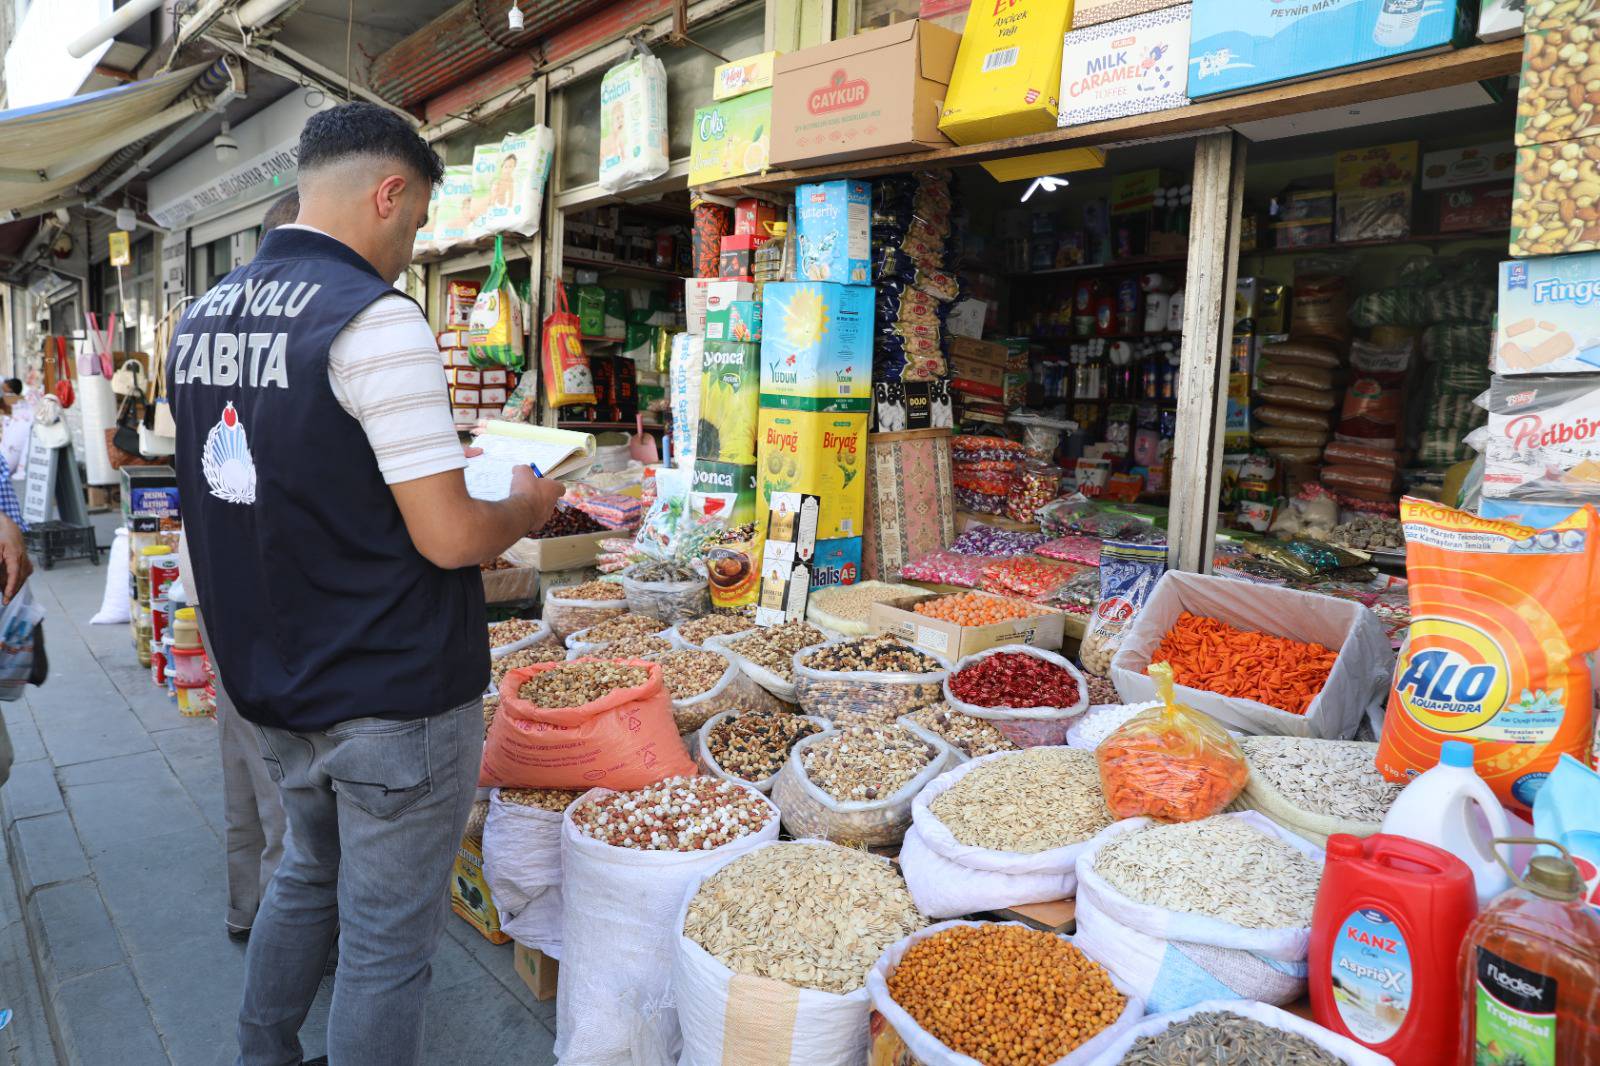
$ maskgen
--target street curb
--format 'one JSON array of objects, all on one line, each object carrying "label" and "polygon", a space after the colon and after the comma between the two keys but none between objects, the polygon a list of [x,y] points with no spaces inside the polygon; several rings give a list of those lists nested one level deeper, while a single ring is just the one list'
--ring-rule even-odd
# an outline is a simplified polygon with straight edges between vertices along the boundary
[{"label": "street curb", "polygon": [[3,792],[0,791],[0,825],[4,826],[7,856],[28,945],[28,955],[58,1066],[84,1066],[58,1014],[55,991],[59,984],[46,976],[47,967],[42,948],[44,937],[35,897],[38,886],[30,886],[23,863],[20,834],[15,832],[16,821],[8,818]]}]

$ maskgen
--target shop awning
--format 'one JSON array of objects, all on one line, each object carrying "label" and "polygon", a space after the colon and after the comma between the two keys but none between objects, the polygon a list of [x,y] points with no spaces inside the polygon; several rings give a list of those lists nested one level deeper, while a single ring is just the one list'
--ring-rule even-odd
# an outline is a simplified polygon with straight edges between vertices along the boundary
[{"label": "shop awning", "polygon": [[24,214],[62,198],[118,151],[207,108],[209,100],[198,97],[177,101],[205,67],[194,66],[123,86],[40,105],[0,112],[0,184],[0,211],[15,210]]}]

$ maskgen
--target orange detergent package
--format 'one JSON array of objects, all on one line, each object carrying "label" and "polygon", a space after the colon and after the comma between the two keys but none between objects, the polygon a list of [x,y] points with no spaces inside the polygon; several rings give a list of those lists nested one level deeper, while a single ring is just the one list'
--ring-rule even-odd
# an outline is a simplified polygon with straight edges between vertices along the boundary
[{"label": "orange detergent package", "polygon": [[1595,602],[1600,565],[1600,515],[1590,504],[1549,530],[1489,519],[1410,497],[1401,502],[1412,625],[1398,658],[1376,764],[1389,779],[1403,781],[1437,765],[1442,741],[1466,740],[1475,746],[1474,768],[1509,809],[1528,817],[1535,795],[1563,753],[1587,762],[1593,732],[1594,694],[1585,655],[1600,647],[1600,609]]}]

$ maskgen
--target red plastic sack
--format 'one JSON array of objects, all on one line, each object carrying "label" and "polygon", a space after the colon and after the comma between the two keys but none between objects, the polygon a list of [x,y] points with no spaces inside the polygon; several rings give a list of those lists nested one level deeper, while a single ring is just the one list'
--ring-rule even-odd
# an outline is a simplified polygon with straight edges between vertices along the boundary
[{"label": "red plastic sack", "polygon": [[1325,485],[1340,492],[1373,496],[1392,496],[1396,480],[1395,469],[1376,466],[1352,465],[1332,465],[1323,467],[1321,478]]},{"label": "red plastic sack", "polygon": [[1329,464],[1350,464],[1379,467],[1392,471],[1398,469],[1400,462],[1400,453],[1393,449],[1374,445],[1336,440],[1328,444],[1324,450],[1322,458]]},{"label": "red plastic sack", "polygon": [[598,786],[624,791],[647,786],[665,778],[696,773],[676,727],[669,695],[662,682],[660,665],[642,660],[622,660],[626,665],[646,667],[649,677],[641,686],[616,690],[589,704],[571,708],[540,708],[518,695],[523,684],[538,673],[570,664],[562,662],[542,663],[509,672],[500,684],[500,704],[485,741],[479,784],[483,787],[582,789]]}]

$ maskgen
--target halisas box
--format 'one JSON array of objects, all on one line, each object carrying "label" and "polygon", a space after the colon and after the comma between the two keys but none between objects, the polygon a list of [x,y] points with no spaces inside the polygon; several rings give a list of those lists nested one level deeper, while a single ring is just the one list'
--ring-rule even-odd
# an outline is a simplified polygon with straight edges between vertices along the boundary
[{"label": "halisas box", "polygon": [[1065,126],[1188,105],[1190,5],[1180,6],[1066,33],[1061,71],[1059,125]]},{"label": "halisas box", "polygon": [[1046,131],[1056,126],[1062,54],[1058,42],[1072,23],[1073,0],[1001,0],[991,4],[980,3],[968,16],[938,128],[957,144],[971,144]]},{"label": "halisas box", "polygon": [[695,186],[762,171],[768,164],[772,125],[772,89],[762,89],[696,109],[691,134],[689,184]]},{"label": "halisas box", "polygon": [[1497,329],[1491,368],[1497,375],[1600,373],[1600,252],[1505,261],[1499,265]]},{"label": "halisas box", "polygon": [[870,406],[874,316],[874,287],[810,282],[769,283],[764,287],[763,300],[760,382],[761,404],[766,407],[866,412]]},{"label": "halisas box", "polygon": [[871,185],[866,181],[838,180],[816,184],[802,185],[796,190],[797,259],[800,275],[808,280],[860,285],[870,285],[871,229]]},{"label": "halisas box", "polygon": [[784,493],[802,493],[816,496],[820,502],[815,535],[820,540],[861,537],[865,503],[867,414],[761,409],[758,425],[757,508],[769,511]]},{"label": "halisas box", "polygon": [[937,128],[961,36],[934,24],[912,20],[777,57],[774,68],[772,163],[788,165],[815,164],[873,157],[948,145],[951,141]]},{"label": "halisas box", "polygon": [[1188,94],[1195,98],[1312,76],[1341,68],[1369,65],[1413,54],[1449,47],[1454,40],[1467,38],[1475,26],[1476,5],[1466,0],[1317,0],[1291,4],[1276,0],[1196,0],[1193,6]]}]

